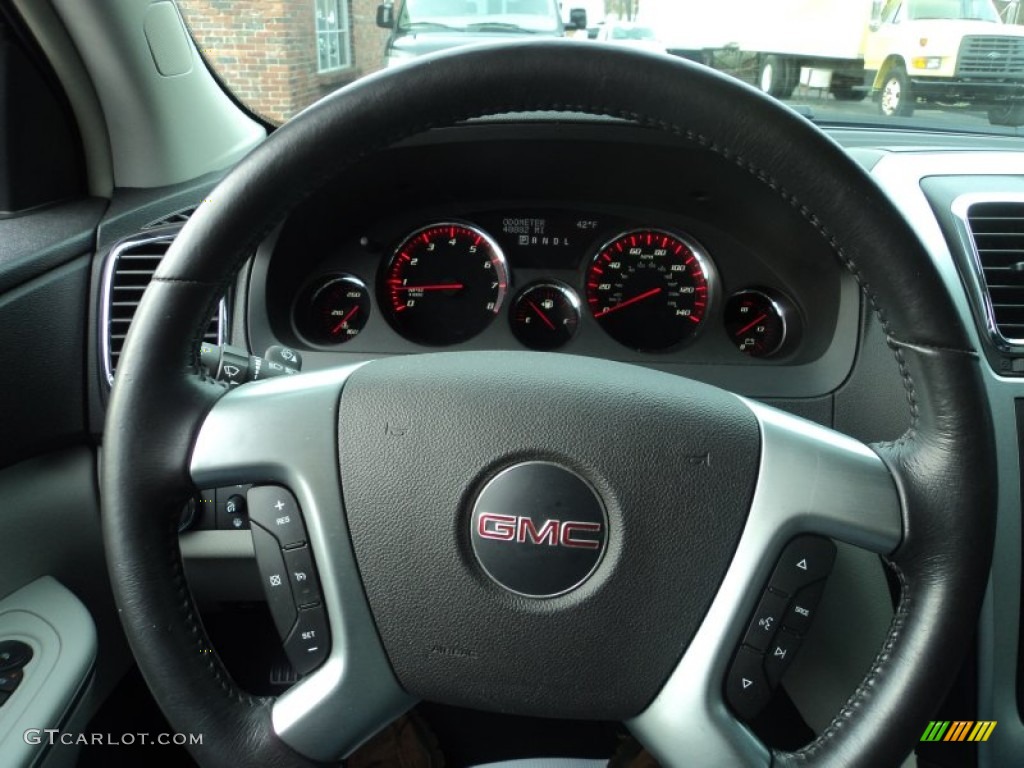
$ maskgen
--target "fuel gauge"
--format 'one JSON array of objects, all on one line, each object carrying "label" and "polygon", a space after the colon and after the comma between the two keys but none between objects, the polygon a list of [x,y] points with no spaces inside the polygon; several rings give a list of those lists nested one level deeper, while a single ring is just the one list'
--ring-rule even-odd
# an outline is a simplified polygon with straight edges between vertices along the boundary
[{"label": "fuel gauge", "polygon": [[513,332],[519,341],[529,348],[537,350],[551,350],[562,346],[573,337],[578,327],[580,316],[580,303],[576,294],[569,288],[557,283],[538,283],[523,289],[513,302],[510,319]]},{"label": "fuel gauge", "polygon": [[785,344],[790,330],[789,323],[792,316],[789,302],[777,294],[761,290],[749,289],[732,294],[725,307],[725,329],[740,352],[759,358],[768,357],[779,352]]}]

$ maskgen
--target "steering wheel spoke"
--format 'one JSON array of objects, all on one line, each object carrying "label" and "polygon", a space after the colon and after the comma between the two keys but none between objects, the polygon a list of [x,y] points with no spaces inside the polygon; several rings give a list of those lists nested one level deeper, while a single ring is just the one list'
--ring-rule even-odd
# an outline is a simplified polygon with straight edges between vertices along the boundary
[{"label": "steering wheel spoke", "polygon": [[333,760],[350,753],[365,740],[412,705],[416,701],[399,687],[382,646],[360,581],[343,509],[338,464],[337,424],[340,393],[346,379],[358,366],[350,366],[317,373],[258,382],[236,389],[220,399],[206,417],[196,439],[189,469],[198,488],[240,483],[280,486],[289,490],[297,502],[320,578],[322,608],[326,610],[330,632],[330,649],[324,662],[274,702],[271,719],[276,734],[297,752],[316,760]]},{"label": "steering wheel spoke", "polygon": [[[694,754],[701,754],[700,763],[707,766],[770,765],[770,752],[734,713],[726,700],[727,676],[741,674],[730,667],[744,639],[752,615],[788,542],[807,533],[830,537],[883,555],[891,552],[901,543],[903,527],[900,500],[893,477],[879,456],[861,442],[756,402],[746,401],[759,421],[762,443],[760,467],[749,516],[731,564],[701,627],[663,689],[645,711],[627,724],[637,737],[665,766],[688,764]],[[755,674],[741,683],[752,687],[767,685],[764,676]],[[744,648],[742,652],[754,658],[754,649]]]}]

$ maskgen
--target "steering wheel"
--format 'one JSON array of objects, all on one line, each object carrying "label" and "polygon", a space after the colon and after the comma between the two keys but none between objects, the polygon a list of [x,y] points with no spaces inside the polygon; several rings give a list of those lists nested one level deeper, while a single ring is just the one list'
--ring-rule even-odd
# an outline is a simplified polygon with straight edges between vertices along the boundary
[{"label": "steering wheel", "polygon": [[[789,765],[875,766],[897,762],[911,750],[933,708],[947,692],[975,625],[990,567],[994,514],[993,440],[978,360],[934,265],[905,221],[862,169],[810,122],[743,84],[682,60],[563,41],[470,49],[368,77],[323,100],[283,126],[230,173],[177,237],[144,296],[119,363],[106,423],[102,468],[103,522],[110,574],[126,633],[142,673],[174,729],[205,734],[194,754],[203,766],[305,766],[338,760],[419,699],[541,716],[622,720],[663,765]],[[549,110],[615,117],[668,135],[738,166],[797,211],[855,277],[885,330],[905,385],[913,425],[898,441],[871,446],[696,381],[612,362],[538,353],[445,353],[400,357],[224,389],[201,375],[196,352],[212,307],[256,245],[301,201],[373,153],[426,130],[486,115]],[[745,625],[785,545],[802,534],[819,534],[880,553],[898,581],[901,595],[888,635],[868,673],[827,729],[799,753],[771,751],[731,712],[722,688]],[[181,506],[194,487],[265,483],[293,494],[319,572],[331,643],[326,662],[277,699],[252,697],[238,689],[209,645],[183,574],[176,525]],[[527,532],[551,555],[532,565],[544,585],[523,582],[524,566],[501,555],[502,544],[537,510],[550,521]]]}]

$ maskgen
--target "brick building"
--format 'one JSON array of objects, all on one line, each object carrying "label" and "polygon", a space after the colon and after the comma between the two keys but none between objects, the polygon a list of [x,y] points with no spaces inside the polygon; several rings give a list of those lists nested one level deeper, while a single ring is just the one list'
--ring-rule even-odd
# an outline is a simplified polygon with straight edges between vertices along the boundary
[{"label": "brick building", "polygon": [[379,0],[177,0],[182,14],[203,54],[241,100],[258,113],[274,122],[282,122],[315,100],[339,87],[383,66],[387,32],[376,27],[375,16]]}]

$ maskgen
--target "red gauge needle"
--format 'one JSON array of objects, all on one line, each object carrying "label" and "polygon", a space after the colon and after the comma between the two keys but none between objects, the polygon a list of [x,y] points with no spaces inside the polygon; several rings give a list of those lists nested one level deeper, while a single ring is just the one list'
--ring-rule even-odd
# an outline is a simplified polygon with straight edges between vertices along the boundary
[{"label": "red gauge needle", "polygon": [[533,301],[527,300],[527,302],[529,305],[551,330],[555,330],[555,325],[551,321]]},{"label": "red gauge needle", "polygon": [[436,284],[412,286],[396,286],[395,290],[414,291],[429,291],[452,290],[457,290],[461,289],[465,286],[460,283],[448,283],[444,284]]},{"label": "red gauge needle", "polygon": [[359,305],[355,305],[332,330],[330,335],[337,335],[345,326],[352,317],[356,314],[359,309]]},{"label": "red gauge needle", "polygon": [[755,326],[767,318],[767,313],[763,313],[751,322],[742,328],[737,331],[735,335],[739,336],[743,334],[747,331]]},{"label": "red gauge needle", "polygon": [[613,306],[609,307],[594,315],[595,318],[599,318],[638,302],[656,295],[663,291],[661,287],[656,287]]}]

